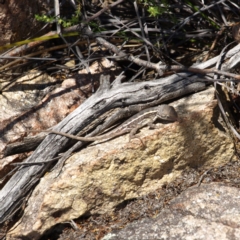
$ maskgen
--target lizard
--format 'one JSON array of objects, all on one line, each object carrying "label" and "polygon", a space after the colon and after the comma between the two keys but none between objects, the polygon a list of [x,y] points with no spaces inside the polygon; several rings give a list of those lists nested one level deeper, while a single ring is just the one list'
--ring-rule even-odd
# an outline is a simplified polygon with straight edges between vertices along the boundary
[{"label": "lizard", "polygon": [[131,140],[138,130],[143,127],[148,126],[151,128],[155,128],[154,122],[159,119],[162,120],[169,121],[173,122],[178,120],[178,116],[176,110],[171,106],[164,104],[158,106],[145,109],[134,115],[128,119],[122,124],[108,133],[102,135],[89,137],[76,136],[74,135],[58,131],[52,130],[43,130],[41,131],[46,132],[51,134],[55,134],[63,136],[80,141],[87,142],[91,142],[105,140],[114,138],[125,134],[130,132],[129,140]]},{"label": "lizard", "polygon": [[[105,140],[114,138],[125,134],[130,132],[129,141],[130,141],[139,129],[145,126],[149,126],[151,128],[156,128],[154,122],[159,119],[170,122],[174,122],[178,120],[178,116],[176,110],[171,106],[164,104],[158,106],[145,109],[134,115],[128,119],[122,124],[114,129],[110,132],[102,135],[89,137],[76,136],[74,135],[50,129],[51,130],[41,130],[42,132],[46,132],[50,134],[55,134],[65,136],[65,137],[84,142],[91,142]],[[38,163],[19,163],[16,165],[30,165],[43,164],[46,162],[42,162]],[[61,169],[63,165],[64,161],[63,161],[57,166]],[[38,131],[32,130],[28,132],[40,132]]]}]

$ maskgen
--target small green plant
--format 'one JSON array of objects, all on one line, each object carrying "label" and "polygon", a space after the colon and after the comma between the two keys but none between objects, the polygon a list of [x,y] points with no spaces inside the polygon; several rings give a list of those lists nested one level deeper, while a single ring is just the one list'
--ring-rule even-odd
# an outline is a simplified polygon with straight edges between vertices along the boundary
[{"label": "small green plant", "polygon": [[77,9],[70,19],[63,18],[59,17],[43,15],[37,15],[36,13],[35,18],[38,22],[39,21],[47,23],[51,23],[56,22],[59,24],[61,24],[64,28],[69,27],[75,25],[79,23],[79,18],[81,15],[81,6],[79,2]]},{"label": "small green plant", "polygon": [[149,12],[151,17],[156,17],[161,15],[165,12],[169,11],[169,7],[168,0],[161,0],[161,4],[159,6],[159,1],[153,0],[139,0],[140,3],[144,5],[144,7],[146,7],[148,12]]},{"label": "small green plant", "polygon": [[55,17],[51,17],[46,15],[41,15],[43,16],[35,14],[35,18],[38,22],[39,21],[47,23],[53,23],[55,21]]}]

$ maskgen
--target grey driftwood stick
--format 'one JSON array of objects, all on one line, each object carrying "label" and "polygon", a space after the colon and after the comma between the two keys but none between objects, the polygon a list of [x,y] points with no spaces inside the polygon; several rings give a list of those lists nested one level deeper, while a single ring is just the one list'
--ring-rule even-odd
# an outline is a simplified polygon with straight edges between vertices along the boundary
[{"label": "grey driftwood stick", "polygon": [[[110,109],[121,107],[133,107],[137,104],[141,104],[146,107],[185,95],[185,94],[203,89],[206,85],[203,83],[193,83],[192,80],[182,78],[183,75],[188,76],[187,74],[177,75],[166,78],[163,78],[159,80],[136,83],[122,83],[116,80],[112,86],[107,81],[101,85],[101,88],[74,111],[53,128],[52,130],[64,132],[71,134],[76,134],[89,124],[96,118],[97,118]],[[71,140],[65,137],[59,135],[49,134],[26,161],[27,162],[42,162],[46,161],[46,165],[21,166],[13,176],[9,180],[0,192],[0,222],[3,222],[11,217],[14,213],[22,204],[26,195],[33,187],[40,178],[49,170],[51,163],[47,162],[50,159],[55,157],[64,150]],[[77,142],[70,150],[70,152],[77,147],[81,146],[81,142]]]}]

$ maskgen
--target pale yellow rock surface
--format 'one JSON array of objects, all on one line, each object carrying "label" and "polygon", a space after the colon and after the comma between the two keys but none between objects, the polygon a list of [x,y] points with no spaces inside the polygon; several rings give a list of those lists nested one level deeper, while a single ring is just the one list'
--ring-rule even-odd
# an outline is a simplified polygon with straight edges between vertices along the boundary
[{"label": "pale yellow rock surface", "polygon": [[141,140],[134,138],[129,143],[127,135],[101,143],[95,143],[71,156],[66,163],[59,177],[55,178],[57,173],[53,171],[44,176],[30,198],[23,217],[8,235],[8,240],[22,236],[37,239],[47,230],[58,223],[77,218],[86,214],[99,214],[111,211],[119,204],[125,200],[141,196],[160,187],[163,183],[173,181],[184,169],[194,167],[203,167],[207,169],[214,166],[219,166],[229,161],[235,152],[231,139],[224,130],[224,126],[218,120],[219,113],[217,107],[217,102],[213,99],[214,91],[212,88],[207,90],[181,99],[170,104],[176,108],[179,116],[179,122],[167,124],[158,124],[159,128],[152,130],[144,128],[137,135]]}]

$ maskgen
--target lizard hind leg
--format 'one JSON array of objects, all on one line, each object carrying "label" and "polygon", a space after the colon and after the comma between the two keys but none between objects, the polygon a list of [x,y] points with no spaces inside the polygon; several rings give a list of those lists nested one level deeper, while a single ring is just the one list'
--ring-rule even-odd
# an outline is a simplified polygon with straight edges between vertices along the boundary
[{"label": "lizard hind leg", "polygon": [[136,136],[137,131],[141,128],[143,127],[141,126],[139,126],[134,128],[130,131],[129,136],[129,142],[134,138],[136,138],[141,142],[142,146],[146,147],[146,146],[140,137]]}]

